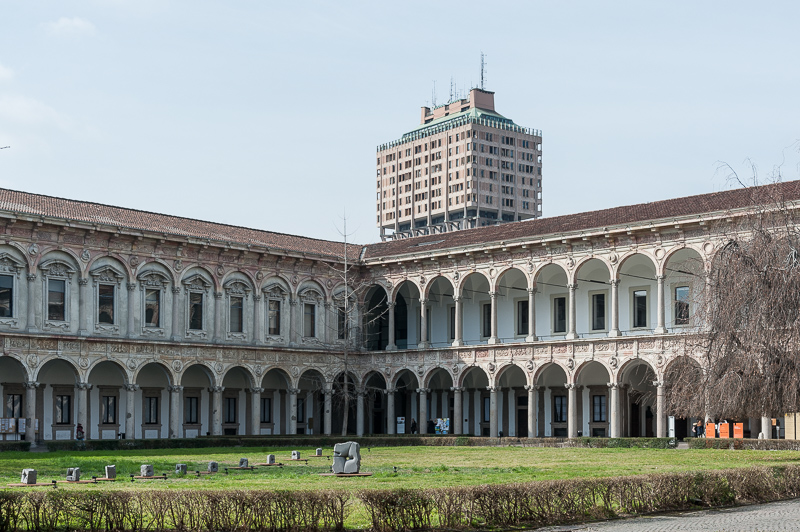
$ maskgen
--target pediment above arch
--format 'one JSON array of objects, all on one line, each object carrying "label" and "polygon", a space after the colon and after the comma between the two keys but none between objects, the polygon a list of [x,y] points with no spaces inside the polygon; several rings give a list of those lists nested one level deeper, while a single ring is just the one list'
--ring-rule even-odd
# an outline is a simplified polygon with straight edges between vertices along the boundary
[{"label": "pediment above arch", "polygon": [[42,263],[39,267],[41,271],[48,277],[63,278],[67,278],[76,272],[76,269],[66,262],[58,259],[53,259]]},{"label": "pediment above arch", "polygon": [[125,275],[109,265],[105,265],[90,271],[90,274],[96,283],[99,282],[119,284],[125,277]]},{"label": "pediment above arch", "polygon": [[203,291],[204,292],[212,287],[212,283],[206,279],[203,275],[197,273],[183,280],[182,283],[187,290]]}]

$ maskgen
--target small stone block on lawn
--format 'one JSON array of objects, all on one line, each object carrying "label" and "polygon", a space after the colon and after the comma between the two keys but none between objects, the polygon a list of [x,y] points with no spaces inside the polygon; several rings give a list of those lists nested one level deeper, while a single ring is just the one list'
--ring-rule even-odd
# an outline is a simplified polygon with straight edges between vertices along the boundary
[{"label": "small stone block on lawn", "polygon": [[150,477],[154,476],[154,469],[152,465],[141,465],[140,468],[140,476],[145,477]]},{"label": "small stone block on lawn", "polygon": [[266,463],[270,465],[275,464],[275,455],[273,454],[268,454],[266,458]]},{"label": "small stone block on lawn", "polygon": [[68,468],[66,478],[67,481],[79,481],[80,479],[80,468],[75,467],[77,468]]},{"label": "small stone block on lawn", "polygon": [[107,465],[104,470],[105,476],[104,478],[113,479],[117,478],[116,477],[116,466],[114,465]]},{"label": "small stone block on lawn", "polygon": [[185,464],[176,464],[175,469],[175,474],[184,475],[187,473],[187,465]]},{"label": "small stone block on lawn", "polygon": [[247,458],[240,458],[239,465],[240,468],[244,468],[248,467],[249,462]]},{"label": "small stone block on lawn", "polygon": [[290,459],[295,460],[300,460],[301,458],[300,453],[299,451],[293,450],[291,456],[292,458]]},{"label": "small stone block on lawn", "polygon": [[210,461],[208,465],[208,472],[211,473],[217,473],[219,469],[218,463],[214,461]]},{"label": "small stone block on lawn", "polygon": [[322,455],[322,448],[317,448],[316,451],[316,455],[317,457],[321,457]]},{"label": "small stone block on lawn", "polygon": [[21,482],[23,484],[37,484],[37,471],[34,469],[22,469]]}]

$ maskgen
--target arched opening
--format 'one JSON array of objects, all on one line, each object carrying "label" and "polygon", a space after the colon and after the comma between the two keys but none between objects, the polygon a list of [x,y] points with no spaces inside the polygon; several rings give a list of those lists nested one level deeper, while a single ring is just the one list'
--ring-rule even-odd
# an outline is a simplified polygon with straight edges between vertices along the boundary
[{"label": "arched opening", "polygon": [[537,293],[536,297],[537,337],[544,339],[564,338],[568,330],[568,312],[569,294],[567,285],[568,281],[566,273],[562,267],[556,264],[548,264],[537,273],[536,280]]},{"label": "arched opening", "polygon": [[45,363],[39,371],[36,379],[41,385],[43,392],[41,402],[37,400],[37,405],[41,404],[43,408],[37,407],[37,411],[41,412],[44,426],[50,427],[50,431],[44,431],[42,435],[44,440],[67,440],[76,438],[76,430],[79,419],[79,395],[85,393],[85,389],[78,389],[79,377],[76,369],[70,362],[60,359],[54,359]]},{"label": "arched opening", "polygon": [[417,320],[415,316],[419,317],[419,310],[420,292],[416,285],[410,281],[405,281],[400,284],[395,295],[395,341],[398,349],[417,348],[419,330]]},{"label": "arched opening", "polygon": [[449,373],[443,368],[436,368],[429,374],[426,387],[429,391],[426,398],[427,402],[427,410],[428,418],[426,427],[428,434],[441,433],[452,433],[453,429],[452,425],[453,421],[454,405],[453,395],[450,390],[453,386],[453,380]]},{"label": "arched opening", "polygon": [[656,270],[653,262],[648,256],[641,254],[635,254],[626,258],[619,268],[619,329],[624,334],[652,334],[657,325],[658,307]]},{"label": "arched opening", "polygon": [[252,405],[251,394],[252,382],[249,372],[241,367],[232,367],[225,374],[222,381],[223,390],[222,395],[222,435],[243,435],[251,432],[250,421],[252,417],[251,412]]},{"label": "arched opening", "polygon": [[576,273],[576,279],[578,288],[576,294],[576,332],[581,336],[590,337],[607,336],[612,326],[612,311],[610,273],[606,264],[601,260],[594,258],[582,263]]},{"label": "arched opening", "polygon": [[389,323],[388,314],[389,310],[386,292],[382,286],[377,285],[369,288],[366,295],[365,300],[364,328],[365,334],[365,345],[368,350],[385,350],[389,341]]},{"label": "arched opening", "polygon": [[526,386],[527,378],[524,372],[519,366],[513,364],[502,368],[497,380],[500,391],[497,407],[499,412],[498,421],[498,431],[506,436],[515,437],[527,437],[528,431],[528,404]]},{"label": "arched opening", "polygon": [[498,335],[503,342],[523,342],[529,334],[529,315],[528,282],[527,276],[520,269],[512,268],[503,273],[497,281],[497,295]]},{"label": "arched opening", "polygon": [[323,417],[324,407],[324,377],[319,371],[311,369],[302,373],[298,381],[297,414],[297,432],[304,434],[322,434],[324,431],[324,421]]},{"label": "arched opening", "polygon": [[180,380],[183,389],[182,430],[184,437],[191,438],[210,434],[212,421],[210,417],[211,413],[211,399],[209,390],[213,385],[214,379],[209,368],[201,364],[194,364],[185,368]]},{"label": "arched opening", "polygon": [[640,359],[630,362],[621,370],[619,380],[622,385],[620,392],[622,408],[622,417],[621,424],[623,437],[655,437],[657,428],[656,389],[653,383],[656,379],[655,371],[648,363]]},{"label": "arched opening", "polygon": [[451,283],[447,278],[440,276],[432,281],[427,292],[428,307],[427,312],[428,325],[427,329],[430,342],[432,346],[443,347],[451,345],[455,338],[455,316],[454,289]]},{"label": "arched opening", "polygon": [[[22,363],[12,357],[0,355],[0,396],[2,400],[2,417],[12,419],[27,418],[27,401],[25,383],[30,380]],[[36,391],[36,418],[42,422],[43,402],[43,387],[39,386]],[[15,433],[0,434],[0,440],[16,440],[22,438],[18,427]],[[44,433],[42,424],[36,439],[41,439]]]},{"label": "arched opening", "polygon": [[399,418],[403,418],[404,424],[398,424],[396,429],[398,434],[407,433],[412,433],[412,424],[418,431],[419,415],[417,390],[419,387],[419,382],[417,376],[411,371],[407,369],[402,369],[397,375],[395,382],[395,391],[394,395],[395,407],[395,416]]},{"label": "arched opening", "polygon": [[578,410],[581,414],[579,421],[581,435],[593,437],[608,437],[610,433],[611,406],[608,385],[611,379],[608,371],[604,365],[596,361],[589,361],[580,366],[576,378],[576,382],[579,386],[577,396],[581,405]]},{"label": "arched opening", "polygon": [[261,434],[286,434],[289,426],[288,421],[290,417],[288,401],[288,391],[291,381],[289,374],[279,368],[273,368],[265,373],[260,386],[263,390],[261,394]]},{"label": "arched opening", "polygon": [[490,396],[487,390],[489,383],[488,375],[480,366],[466,368],[461,378],[463,409],[463,433],[481,436],[490,436]]},{"label": "arched opening", "polygon": [[460,288],[462,300],[462,326],[465,344],[484,344],[488,342],[491,336],[491,299],[489,295],[490,287],[488,280],[482,273],[474,272],[465,278]]},{"label": "arched opening", "polygon": [[670,255],[667,259],[664,267],[665,279],[665,302],[666,326],[670,331],[677,332],[700,324],[696,321],[703,317],[697,311],[703,308],[705,282],[704,261],[698,252],[690,248],[683,248]]},{"label": "arched opening", "polygon": [[127,393],[123,393],[127,378],[125,372],[121,366],[115,362],[109,361],[101,361],[91,369],[87,381],[91,386],[89,392],[90,404],[98,406],[88,412],[89,420],[86,428],[89,438],[111,440],[119,438],[120,432],[125,432],[124,417],[123,413],[127,412]]},{"label": "arched opening", "polygon": [[548,363],[540,372],[536,379],[539,396],[539,416],[539,434],[544,434],[545,437],[557,437],[566,438],[568,434],[568,395],[566,387],[567,381],[567,375],[562,367],[554,363]]},{"label": "arched opening", "polygon": [[[706,412],[705,391],[705,385],[703,371],[699,363],[689,356],[678,356],[670,361],[664,372],[665,395],[664,399],[666,410],[675,416],[674,429],[676,438],[696,437],[701,434],[692,431],[693,425],[699,420],[701,429],[704,425]],[[760,419],[756,424],[748,420],[747,426],[744,437],[757,437],[760,427]]]},{"label": "arched opening", "polygon": [[364,388],[365,398],[364,397],[365,432],[369,434],[387,434],[386,419],[386,382],[383,376],[377,372],[372,372],[366,379]]},{"label": "arched opening", "polygon": [[333,380],[332,399],[332,431],[343,436],[350,434],[356,434],[357,426],[357,408],[358,380],[351,372],[342,372]]}]

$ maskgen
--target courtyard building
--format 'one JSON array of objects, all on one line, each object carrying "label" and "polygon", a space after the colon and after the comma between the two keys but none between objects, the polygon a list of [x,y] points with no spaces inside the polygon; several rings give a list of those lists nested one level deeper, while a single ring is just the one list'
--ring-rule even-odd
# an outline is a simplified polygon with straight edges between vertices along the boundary
[{"label": "courtyard building", "polygon": [[[329,434],[394,434],[401,416],[425,433],[430,419],[449,418],[453,434],[530,437],[621,436],[667,436],[669,426],[663,399],[666,369],[682,352],[683,336],[698,329],[696,301],[720,242],[708,231],[711,223],[735,225],[753,211],[752,190],[736,190],[564,216],[527,220],[348,247],[347,256],[358,257],[348,288],[337,273],[343,266],[344,244],[10,190],[0,189],[0,393],[6,430],[0,438],[44,441],[75,438],[80,423],[88,439],[197,437],[202,435]],[[770,425],[768,412],[764,419],[744,420],[745,436],[755,437]],[[800,201],[800,181],[775,185],[787,202]],[[693,419],[677,419],[674,435],[687,436]]]}]

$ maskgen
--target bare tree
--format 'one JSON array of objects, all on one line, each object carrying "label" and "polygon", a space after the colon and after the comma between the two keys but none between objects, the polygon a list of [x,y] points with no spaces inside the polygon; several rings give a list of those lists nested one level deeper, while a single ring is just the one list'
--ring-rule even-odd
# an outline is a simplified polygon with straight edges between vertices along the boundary
[{"label": "bare tree", "polygon": [[745,186],[752,206],[745,216],[731,216],[721,220],[709,230],[719,248],[712,261],[693,274],[699,287],[694,298],[693,330],[685,336],[682,356],[671,363],[665,376],[667,406],[673,413],[687,417],[760,417],[779,412],[796,412],[799,405],[798,383],[800,379],[800,233],[798,229],[798,204],[785,199],[789,186],[796,193],[800,185],[781,183],[779,173],[772,183],[760,186]]}]

